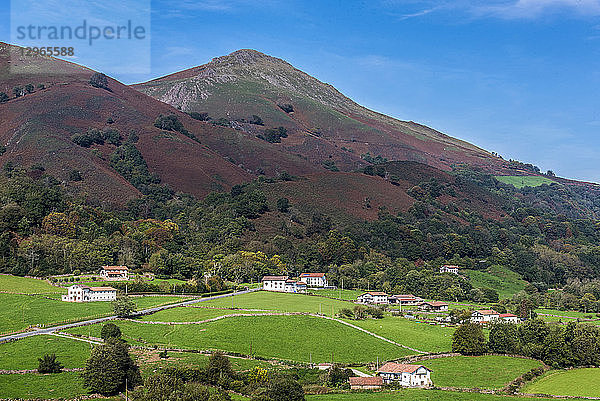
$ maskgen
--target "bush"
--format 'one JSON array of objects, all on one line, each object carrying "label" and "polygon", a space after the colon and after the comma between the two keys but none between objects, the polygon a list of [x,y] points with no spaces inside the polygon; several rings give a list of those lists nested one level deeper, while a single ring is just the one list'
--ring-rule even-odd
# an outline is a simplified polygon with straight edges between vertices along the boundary
[{"label": "bush", "polygon": [[105,324],[102,328],[101,333],[101,338],[105,341],[109,339],[109,338],[120,339],[122,334],[120,328],[115,324],[111,322]]},{"label": "bush", "polygon": [[154,125],[156,127],[168,131],[175,131],[180,133],[196,141],[198,141],[195,135],[189,132],[178,119],[176,115],[161,115],[155,120]]},{"label": "bush", "polygon": [[207,121],[211,120],[211,117],[205,112],[191,112],[187,114],[192,118],[201,121]]},{"label": "bush", "polygon": [[39,363],[38,368],[38,373],[46,374],[49,373],[59,373],[63,370],[63,365],[57,361],[56,355],[54,354],[45,354],[42,358],[38,358]]},{"label": "bush", "polygon": [[230,121],[225,118],[220,118],[217,120],[212,121],[212,124],[218,126],[230,127]]},{"label": "bush", "polygon": [[128,317],[132,315],[136,312],[136,303],[127,296],[119,296],[116,300],[112,302],[113,310],[115,314],[119,317],[123,318],[124,317]]},{"label": "bush", "polygon": [[24,88],[27,93],[30,94],[34,92],[34,85],[30,83],[24,86],[26,87]]},{"label": "bush", "polygon": [[294,111],[294,108],[292,104],[287,103],[285,104],[279,104],[278,107],[282,110],[287,113],[290,113]]},{"label": "bush", "polygon": [[9,96],[4,92],[0,92],[0,103],[4,103],[8,101],[9,100]]},{"label": "bush", "polygon": [[138,366],[134,362],[129,354],[127,343],[116,339],[110,339],[103,344],[95,346],[90,356],[87,361],[82,375],[84,383],[84,387],[93,393],[98,393],[104,395],[113,395],[124,389],[127,381],[127,387],[131,389],[138,385],[142,381]]},{"label": "bush", "polygon": [[73,182],[82,181],[82,178],[83,180],[81,173],[77,170],[71,170],[68,177],[69,181],[75,181]]},{"label": "bush", "polygon": [[24,93],[24,91],[22,87],[18,86],[13,88],[13,93],[15,97],[16,98],[21,97]]},{"label": "bush", "polygon": [[465,355],[481,355],[486,352],[486,340],[481,325],[473,323],[467,323],[459,326],[453,334],[452,347],[452,351]]},{"label": "bush", "polygon": [[284,379],[277,379],[272,381],[269,386],[267,390],[267,396],[274,401],[305,401],[304,392],[301,385],[296,381],[292,379],[286,378]]},{"label": "bush", "polygon": [[108,81],[106,74],[95,72],[90,79],[89,83],[94,87],[109,90]]},{"label": "bush", "polygon": [[277,210],[283,213],[287,213],[289,211],[290,203],[288,198],[282,197],[277,200]]},{"label": "bush", "polygon": [[266,129],[262,135],[258,135],[257,137],[271,143],[280,143],[282,138],[287,138],[287,128],[281,126],[277,128],[272,128]]},{"label": "bush", "polygon": [[264,125],[262,118],[257,115],[252,115],[248,121],[248,123],[256,125]]}]

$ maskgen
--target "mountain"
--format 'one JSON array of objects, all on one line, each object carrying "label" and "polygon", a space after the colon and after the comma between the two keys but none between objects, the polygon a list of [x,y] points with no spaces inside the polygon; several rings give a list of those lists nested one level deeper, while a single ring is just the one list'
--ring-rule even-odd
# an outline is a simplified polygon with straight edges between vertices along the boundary
[{"label": "mountain", "polygon": [[234,52],[226,56],[215,58],[209,63],[134,86],[139,91],[186,112],[207,112],[213,119],[224,118],[250,133],[259,131],[260,127],[238,123],[256,114],[262,119],[265,127],[285,126],[290,134],[277,147],[302,156],[316,165],[333,161],[341,170],[350,171],[367,164],[360,156],[367,153],[374,157],[379,156],[392,160],[416,161],[448,171],[452,165],[466,163],[494,172],[503,171],[506,163],[501,159],[482,149],[414,122],[398,120],[373,111],[359,105],[328,84],[324,83],[297,69],[283,60],[248,49]]}]

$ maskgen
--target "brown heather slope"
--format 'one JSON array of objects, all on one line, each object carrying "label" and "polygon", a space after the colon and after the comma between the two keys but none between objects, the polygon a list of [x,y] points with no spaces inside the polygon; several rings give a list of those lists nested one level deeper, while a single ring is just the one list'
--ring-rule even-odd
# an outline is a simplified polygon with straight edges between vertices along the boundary
[{"label": "brown heather slope", "polygon": [[[466,142],[450,137],[432,129],[412,122],[401,121],[364,108],[343,95],[332,86],[322,82],[295,68],[283,60],[269,56],[253,50],[240,50],[226,56],[215,58],[209,63],[134,86],[139,91],[186,111],[208,112],[214,119],[224,117],[230,120],[247,119],[255,113],[265,121],[265,126],[286,126],[291,134],[277,146],[295,154],[300,154],[318,167],[323,161],[332,160],[341,170],[350,171],[366,164],[359,156],[367,152],[394,160],[416,161],[445,170],[450,169],[453,164],[464,163],[481,167],[491,172],[502,173],[505,169],[505,162],[486,151]],[[294,111],[286,114],[278,105],[292,103]]]}]

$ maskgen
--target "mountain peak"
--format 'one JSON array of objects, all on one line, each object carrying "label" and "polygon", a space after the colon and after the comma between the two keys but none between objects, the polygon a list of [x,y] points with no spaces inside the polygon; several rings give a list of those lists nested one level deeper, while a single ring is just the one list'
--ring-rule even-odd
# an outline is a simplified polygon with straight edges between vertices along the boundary
[{"label": "mountain peak", "polygon": [[260,61],[277,61],[281,62],[282,60],[265,54],[256,50],[252,49],[241,49],[224,56],[218,57],[212,59],[211,63],[218,64],[233,64],[244,65],[256,63]]}]

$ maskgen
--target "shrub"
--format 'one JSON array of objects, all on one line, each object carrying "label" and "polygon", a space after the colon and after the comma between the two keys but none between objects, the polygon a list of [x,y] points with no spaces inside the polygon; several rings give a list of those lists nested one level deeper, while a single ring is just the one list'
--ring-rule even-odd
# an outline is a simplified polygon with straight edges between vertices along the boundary
[{"label": "shrub", "polygon": [[45,85],[43,84],[38,84],[37,86],[37,90],[38,89],[42,90],[45,89]]},{"label": "shrub", "polygon": [[26,85],[25,86],[25,91],[29,94],[33,93],[34,91],[34,85],[30,83]]},{"label": "shrub", "polygon": [[101,333],[101,338],[106,341],[110,338],[120,339],[122,334],[120,328],[115,324],[111,322],[105,324],[102,328]]},{"label": "shrub", "polygon": [[248,121],[248,123],[256,125],[264,125],[262,118],[257,115],[252,115]]},{"label": "shrub", "polygon": [[136,312],[136,304],[127,296],[119,296],[112,304],[114,313],[119,317],[128,317],[132,315]]},{"label": "shrub", "polygon": [[231,124],[230,121],[225,118],[220,118],[212,121],[212,124],[218,126],[230,127]]},{"label": "shrub", "polygon": [[339,170],[334,161],[330,160],[327,160],[322,162],[323,167],[330,171],[334,172],[338,172]]},{"label": "shrub", "polygon": [[154,125],[156,127],[168,131],[175,131],[180,133],[196,141],[198,141],[195,135],[189,132],[178,119],[176,115],[161,115],[155,120]]},{"label": "shrub", "polygon": [[63,365],[57,361],[57,356],[53,353],[54,354],[45,354],[42,358],[38,358],[39,363],[38,368],[38,373],[46,374],[49,373],[59,373],[63,370]]},{"label": "shrub", "polygon": [[8,101],[9,100],[9,96],[4,92],[0,92],[0,103],[4,103]]},{"label": "shrub", "polygon": [[109,90],[108,81],[106,74],[95,72],[90,79],[89,83],[94,87]]},{"label": "shrub", "polygon": [[211,117],[205,112],[191,112],[187,114],[192,118],[201,121],[207,121],[211,120]]},{"label": "shrub", "polygon": [[277,200],[277,210],[283,213],[287,213],[289,211],[290,203],[288,198],[282,197]]},{"label": "shrub", "polygon": [[481,325],[473,323],[467,323],[459,326],[453,334],[452,347],[452,351],[460,353],[464,355],[480,355],[486,352],[486,340]]},{"label": "shrub", "polygon": [[301,385],[297,381],[287,378],[283,379],[277,379],[272,381],[267,391],[267,396],[271,398],[274,401],[305,401],[304,392]]},{"label": "shrub", "polygon": [[68,177],[69,181],[75,181],[73,182],[82,181],[82,178],[83,180],[81,173],[77,170],[71,170]]},{"label": "shrub", "polygon": [[23,88],[19,86],[13,88],[13,93],[15,97],[16,98],[20,97],[24,94],[23,92]]},{"label": "shrub", "polygon": [[285,104],[279,104],[278,107],[282,110],[287,113],[290,113],[294,111],[294,108],[292,104],[287,103]]},{"label": "shrub", "polygon": [[263,134],[256,136],[259,138],[271,143],[280,143],[282,138],[287,138],[287,129],[281,126],[277,128],[270,128],[265,130]]}]

